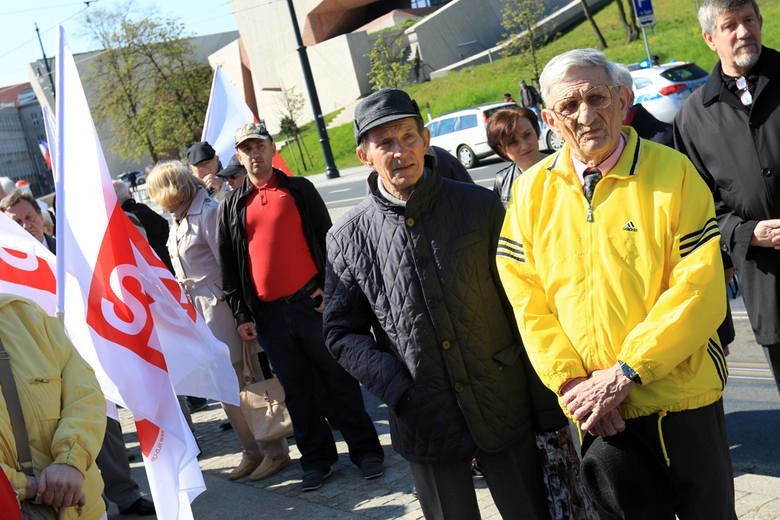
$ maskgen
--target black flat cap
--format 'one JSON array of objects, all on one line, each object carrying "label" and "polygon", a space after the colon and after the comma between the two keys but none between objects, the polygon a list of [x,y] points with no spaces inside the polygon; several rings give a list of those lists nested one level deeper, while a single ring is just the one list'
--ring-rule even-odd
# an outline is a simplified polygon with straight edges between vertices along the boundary
[{"label": "black flat cap", "polygon": [[212,159],[216,154],[212,146],[207,141],[200,141],[202,142],[197,142],[191,145],[187,151],[188,164],[197,164],[204,161]]},{"label": "black flat cap", "polygon": [[380,90],[371,94],[359,102],[355,110],[354,127],[354,136],[357,144],[359,144],[363,136],[372,129],[384,124],[401,119],[412,117],[422,119],[416,102],[403,90],[390,88]]},{"label": "black flat cap", "polygon": [[231,177],[235,174],[245,170],[244,166],[240,162],[238,159],[237,154],[234,154],[231,158],[227,166],[223,169],[217,172],[216,175],[220,177],[227,178]]}]

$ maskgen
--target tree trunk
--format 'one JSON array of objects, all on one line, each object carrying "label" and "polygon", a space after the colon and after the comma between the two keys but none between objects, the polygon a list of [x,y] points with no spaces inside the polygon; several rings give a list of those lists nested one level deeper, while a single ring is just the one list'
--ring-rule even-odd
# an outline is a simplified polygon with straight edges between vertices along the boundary
[{"label": "tree trunk", "polygon": [[588,5],[586,0],[580,0],[586,17],[590,23],[599,41],[601,49],[607,49],[607,43],[597,25],[590,12],[590,9]]},{"label": "tree trunk", "polygon": [[633,39],[638,39],[640,31],[639,27],[637,25],[635,8],[634,5],[633,0],[628,0],[629,10],[629,22],[632,28],[632,30],[637,36]]},{"label": "tree trunk", "polygon": [[[626,16],[626,12],[623,4],[623,0],[615,0],[618,8],[620,18],[626,34],[626,38],[625,43],[627,44],[637,39],[638,37],[638,30],[634,24],[629,22]],[[632,3],[632,0],[627,0],[631,3]]]}]

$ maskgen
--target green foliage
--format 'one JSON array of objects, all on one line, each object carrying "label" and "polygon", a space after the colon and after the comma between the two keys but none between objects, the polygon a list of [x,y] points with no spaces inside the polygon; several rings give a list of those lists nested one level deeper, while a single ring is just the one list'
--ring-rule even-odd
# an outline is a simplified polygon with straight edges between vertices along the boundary
[{"label": "green foliage", "polygon": [[394,31],[385,31],[380,33],[369,54],[370,68],[368,75],[371,87],[376,90],[384,88],[402,88],[408,85],[412,66],[405,58],[407,46],[402,32]]},{"label": "green foliage", "polygon": [[544,2],[540,0],[506,0],[502,15],[502,25],[505,30],[504,37],[508,40],[504,49],[506,55],[520,55],[530,59],[533,69],[533,77],[538,78],[539,68],[536,51],[544,38],[544,32],[535,26],[544,12]]},{"label": "green foliage", "polygon": [[124,158],[140,161],[147,156],[156,162],[163,159],[178,158],[182,147],[199,138],[208,100],[212,71],[209,66],[199,64],[193,59],[194,49],[185,39],[183,25],[175,20],[146,16],[134,21],[127,12],[98,10],[91,11],[86,21],[90,35],[105,50],[92,62],[87,82],[95,87],[97,103],[94,109],[98,121],[110,121],[115,138],[115,152]]}]

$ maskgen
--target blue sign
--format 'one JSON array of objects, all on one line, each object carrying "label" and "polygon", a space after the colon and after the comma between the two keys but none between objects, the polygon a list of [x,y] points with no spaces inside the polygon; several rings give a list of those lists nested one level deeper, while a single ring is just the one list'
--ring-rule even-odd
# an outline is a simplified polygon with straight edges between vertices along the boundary
[{"label": "blue sign", "polygon": [[634,5],[637,21],[640,26],[655,25],[655,19],[651,0],[632,0]]}]

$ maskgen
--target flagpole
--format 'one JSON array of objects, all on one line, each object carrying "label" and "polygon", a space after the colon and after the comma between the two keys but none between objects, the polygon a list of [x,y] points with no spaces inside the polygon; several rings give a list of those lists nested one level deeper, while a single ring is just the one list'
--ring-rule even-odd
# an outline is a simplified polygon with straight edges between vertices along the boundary
[{"label": "flagpole", "polygon": [[63,111],[65,95],[63,95],[62,82],[64,67],[64,49],[66,45],[64,30],[58,24],[57,29],[58,53],[56,59],[56,75],[57,89],[61,94],[55,98],[56,113],[55,152],[57,156],[54,162],[55,182],[55,207],[56,223],[55,236],[60,238],[57,240],[56,271],[57,316],[62,323],[64,319],[64,298],[65,268],[64,263],[66,243],[64,235],[65,223],[63,188],[64,183],[63,168],[64,161],[63,130],[63,119],[61,115]]}]

